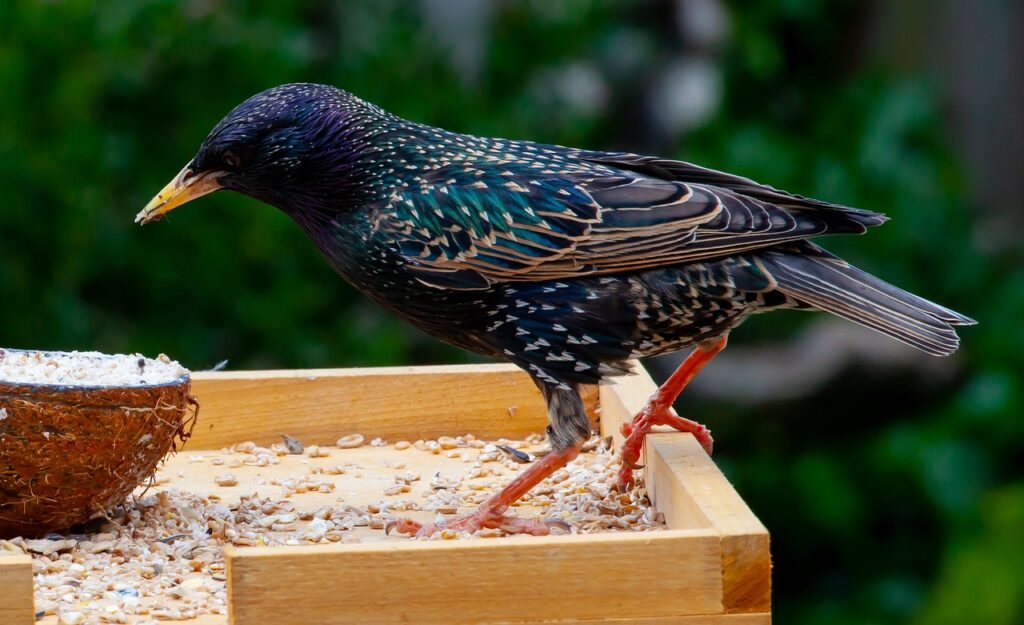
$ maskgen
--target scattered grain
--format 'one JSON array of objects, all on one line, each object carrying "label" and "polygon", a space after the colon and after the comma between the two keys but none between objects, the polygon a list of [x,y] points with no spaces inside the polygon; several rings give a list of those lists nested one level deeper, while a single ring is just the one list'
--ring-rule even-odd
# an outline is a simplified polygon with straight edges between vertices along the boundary
[{"label": "scattered grain", "polygon": [[219,486],[224,487],[232,487],[238,485],[238,479],[235,475],[231,473],[219,475],[214,478],[215,483]]},{"label": "scattered grain", "polygon": [[336,441],[336,446],[341,449],[351,449],[360,447],[364,444],[365,438],[363,435],[356,433],[343,436]]},{"label": "scattered grain", "polygon": [[237,444],[232,447],[232,451],[240,453],[251,453],[257,447],[255,443],[251,441],[245,441]]},{"label": "scattered grain", "polygon": [[72,610],[61,613],[57,622],[61,625],[80,625],[85,622],[85,615],[81,612]]},{"label": "scattered grain", "polygon": [[[346,459],[344,451],[330,451],[340,461],[327,467],[299,458],[285,459],[285,466],[308,465],[294,476],[261,469],[277,460],[281,449],[260,447],[249,440],[221,453],[239,475],[221,474],[214,481],[244,487],[280,487],[281,493],[272,498],[224,493],[225,505],[215,499],[168,489],[145,495],[110,512],[115,520],[87,537],[0,541],[0,553],[29,552],[33,557],[37,609],[45,615],[81,611],[85,623],[138,623],[140,619],[178,620],[208,614],[224,614],[226,607],[223,546],[352,543],[368,536],[384,541],[383,529],[391,520],[415,511],[431,512],[441,521],[469,511],[504,486],[521,468],[499,447],[468,435],[393,444],[406,462],[395,462],[396,452],[382,451],[387,474]],[[524,516],[562,520],[574,534],[604,531],[649,531],[664,527],[664,516],[651,507],[642,488],[621,494],[612,489],[619,461],[599,443],[593,452],[583,455],[532,490],[516,508]],[[362,489],[376,489],[379,499],[365,507],[344,502],[351,494],[345,491],[328,503],[323,495],[350,488],[352,478],[370,471]],[[514,451],[537,457],[545,445],[543,436],[521,441],[495,441]],[[484,529],[471,534],[444,528],[434,539],[491,538],[504,535],[501,529]],[[363,436],[354,433],[338,441],[343,450],[366,444]],[[425,466],[445,467],[428,480],[417,472]],[[303,448],[307,458],[319,457],[314,445]],[[467,464],[446,456],[457,452]],[[378,481],[393,472],[393,483]],[[307,493],[318,493],[314,504]],[[219,456],[204,455],[212,463]],[[442,458],[429,459],[444,450]]]},{"label": "scattered grain", "polygon": [[306,450],[306,454],[311,458],[329,457],[330,453],[326,448],[315,445],[310,445]]}]

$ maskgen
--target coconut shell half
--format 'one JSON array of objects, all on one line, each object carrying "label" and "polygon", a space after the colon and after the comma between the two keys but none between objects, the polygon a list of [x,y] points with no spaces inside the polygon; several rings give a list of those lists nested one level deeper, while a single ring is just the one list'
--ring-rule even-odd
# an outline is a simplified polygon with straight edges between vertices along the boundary
[{"label": "coconut shell half", "polygon": [[126,387],[94,387],[43,385],[0,382],[0,536],[38,536],[75,525],[120,502],[153,475],[161,458],[189,438],[199,407],[190,394],[190,378],[186,375],[168,384]]}]

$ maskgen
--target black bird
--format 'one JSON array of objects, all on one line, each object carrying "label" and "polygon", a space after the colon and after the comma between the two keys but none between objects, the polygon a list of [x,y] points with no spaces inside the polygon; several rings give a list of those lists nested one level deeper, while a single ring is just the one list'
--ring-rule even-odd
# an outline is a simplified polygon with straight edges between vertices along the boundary
[{"label": "black bird", "polygon": [[[701,366],[725,346],[727,334],[750,314],[781,308],[827,311],[941,357],[959,347],[953,326],[974,324],[973,320],[886,283],[844,262],[808,239],[821,235],[859,234],[886,221],[881,214],[794,195],[744,178],[675,160],[463,135],[404,120],[335,87],[312,84],[290,84],[269,89],[243,102],[214,127],[191,160],[135,219],[145,224],[192,199],[218,189],[234,190],[280,208],[300,225],[336,270],[367,296],[433,336],[473,352],[509,360],[530,374],[547,400],[552,451],[475,512],[449,522],[446,527],[467,531],[498,526],[509,532],[548,533],[546,522],[506,517],[507,507],[550,473],[573,459],[590,432],[578,387],[629,372],[629,361],[695,346],[695,350],[627,427],[620,481],[628,484],[646,433],[658,423],[693,433],[710,454],[712,440],[705,426],[670,414],[672,401]],[[439,528],[402,520],[395,525],[400,532],[430,534]]]}]

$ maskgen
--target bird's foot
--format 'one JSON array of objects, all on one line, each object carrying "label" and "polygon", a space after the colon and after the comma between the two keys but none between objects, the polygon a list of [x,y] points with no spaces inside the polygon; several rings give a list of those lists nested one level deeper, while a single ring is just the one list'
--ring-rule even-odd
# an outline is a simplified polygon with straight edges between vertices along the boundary
[{"label": "bird's foot", "polygon": [[482,529],[497,529],[506,534],[526,534],[538,536],[547,535],[555,528],[570,532],[570,526],[564,522],[556,519],[532,519],[510,516],[504,513],[481,507],[474,512],[451,519],[442,524],[424,524],[408,519],[399,519],[388,524],[384,530],[388,533],[393,530],[401,534],[418,537],[431,537],[437,534],[453,538],[463,533],[471,534]]},{"label": "bird's foot", "polygon": [[632,423],[623,423],[620,430],[626,438],[621,449],[621,463],[617,482],[620,490],[626,490],[633,485],[633,471],[643,467],[637,464],[642,452],[645,436],[657,425],[667,425],[679,431],[691,433],[710,456],[713,449],[713,440],[709,429],[700,423],[671,414],[669,406],[664,406],[652,400],[634,418]]},{"label": "bird's foot", "polygon": [[386,526],[385,531],[395,530],[402,534],[428,537],[441,532],[451,532],[451,538],[463,532],[471,533],[481,529],[498,529],[508,534],[548,535],[554,526],[568,531],[569,526],[562,521],[551,519],[524,519],[506,515],[510,506],[532,488],[576,457],[579,452],[578,446],[550,452],[532,464],[504,488],[479,506],[474,512],[454,518],[441,525],[433,524],[426,525],[407,519],[396,520]]}]

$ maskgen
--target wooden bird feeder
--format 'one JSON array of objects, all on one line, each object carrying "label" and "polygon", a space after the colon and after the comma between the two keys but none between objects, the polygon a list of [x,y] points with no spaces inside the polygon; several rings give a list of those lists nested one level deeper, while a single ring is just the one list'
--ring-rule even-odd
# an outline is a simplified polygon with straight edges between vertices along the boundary
[{"label": "wooden bird feeder", "polygon": [[[660,431],[647,437],[644,480],[655,506],[666,515],[667,531],[440,541],[390,540],[358,544],[227,548],[228,616],[205,615],[185,622],[194,625],[364,625],[414,623],[418,625],[483,624],[750,625],[770,623],[770,571],[769,534],[691,435]],[[184,452],[169,460],[164,472],[175,475],[177,466],[190,468],[185,478],[172,478],[171,487],[218,494],[224,502],[245,493],[213,484],[214,467],[188,465],[186,456],[248,440],[264,445],[279,441],[282,431],[309,444],[332,444],[341,432],[357,432],[390,440],[431,438],[469,432],[484,439],[521,438],[544,429],[547,414],[539,393],[526,375],[508,364],[367,369],[194,373],[192,391],[202,406],[202,415]],[[622,442],[618,426],[640,409],[655,387],[650,377],[643,373],[588,392],[588,411],[598,419],[601,433]],[[0,557],[0,624],[34,624],[31,562],[28,556]],[[368,459],[383,448],[356,449]],[[419,469],[426,475],[433,455]]]}]

